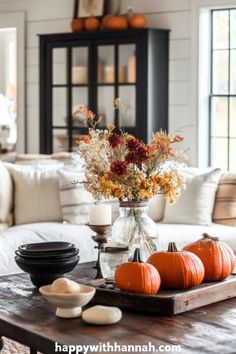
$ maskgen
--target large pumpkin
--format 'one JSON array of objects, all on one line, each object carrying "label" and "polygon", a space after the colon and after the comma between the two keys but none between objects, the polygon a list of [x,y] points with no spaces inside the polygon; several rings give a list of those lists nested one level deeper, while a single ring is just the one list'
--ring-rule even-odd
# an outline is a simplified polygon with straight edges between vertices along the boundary
[{"label": "large pumpkin", "polygon": [[202,261],[194,254],[190,252],[184,251],[178,251],[175,243],[169,243],[167,252],[156,252],[150,256],[147,262],[153,265],[158,271],[160,275],[161,279],[161,284],[163,288],[174,289],[184,289],[194,287],[199,285],[202,283],[204,276],[204,267]]},{"label": "large pumpkin", "polygon": [[131,28],[142,28],[146,27],[147,23],[147,19],[146,16],[145,16],[141,14],[134,14],[130,17],[129,22],[129,24]]},{"label": "large pumpkin", "polygon": [[204,233],[201,239],[191,244],[187,245],[184,249],[188,251],[192,252],[198,256],[202,261],[204,265],[205,269],[205,274],[204,281],[217,281],[222,280],[229,276],[234,270],[236,265],[234,252],[226,243],[222,242],[216,237],[209,236],[208,234]]},{"label": "large pumpkin", "polygon": [[122,264],[118,267],[115,273],[115,282],[118,288],[125,291],[137,293],[145,293],[151,295],[155,295],[158,291],[160,287],[161,280],[158,272],[155,267],[150,264],[144,263],[141,261],[139,249],[136,248],[133,261]]}]

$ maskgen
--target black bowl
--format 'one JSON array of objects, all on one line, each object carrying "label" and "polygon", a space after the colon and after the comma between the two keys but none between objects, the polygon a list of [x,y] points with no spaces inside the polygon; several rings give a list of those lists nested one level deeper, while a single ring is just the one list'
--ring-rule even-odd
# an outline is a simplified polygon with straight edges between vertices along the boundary
[{"label": "black bowl", "polygon": [[65,274],[71,272],[75,268],[79,261],[80,257],[78,256],[70,260],[63,261],[57,262],[53,261],[49,261],[41,262],[37,261],[25,260],[16,255],[15,260],[20,269],[29,274],[32,282],[35,286],[39,287],[43,285],[47,285],[52,283],[56,279],[63,276]]},{"label": "black bowl", "polygon": [[53,260],[58,261],[65,260],[69,260],[73,258],[79,254],[79,249],[75,249],[69,252],[63,253],[56,254],[58,253],[48,253],[48,252],[37,254],[39,253],[25,254],[23,253],[19,250],[15,251],[15,254],[25,260],[47,261],[48,260],[52,261]]},{"label": "black bowl", "polygon": [[63,253],[70,252],[76,249],[75,245],[70,243],[64,242],[43,242],[41,243],[34,243],[21,245],[18,249],[21,253],[26,255],[35,254],[51,253],[55,254],[55,253],[59,254]]}]

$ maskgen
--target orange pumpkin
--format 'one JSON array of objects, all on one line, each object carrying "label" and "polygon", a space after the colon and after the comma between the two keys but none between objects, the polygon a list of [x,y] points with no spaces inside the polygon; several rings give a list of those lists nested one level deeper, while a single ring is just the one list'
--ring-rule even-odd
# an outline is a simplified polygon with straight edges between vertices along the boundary
[{"label": "orange pumpkin", "polygon": [[198,256],[202,261],[204,265],[205,269],[205,274],[204,281],[217,281],[222,280],[228,277],[232,272],[235,268],[236,263],[235,260],[235,256],[233,251],[226,243],[222,242],[216,237],[209,236],[208,234],[204,233],[203,238],[191,244],[187,245],[184,249],[188,251],[192,252]]},{"label": "orange pumpkin", "polygon": [[85,19],[85,23],[84,25],[86,30],[89,31],[95,31],[99,29],[100,25],[100,21],[95,17],[90,17]]},{"label": "orange pumpkin", "polygon": [[123,16],[119,15],[115,15],[113,16],[106,16],[106,17],[103,21],[103,28],[109,30],[124,30],[128,28],[128,20]]},{"label": "orange pumpkin", "polygon": [[145,293],[151,295],[155,295],[158,291],[160,287],[161,280],[158,271],[150,264],[144,263],[141,261],[139,249],[136,248],[133,261],[122,264],[118,267],[115,273],[115,282],[118,288],[125,291],[137,293]]},{"label": "orange pumpkin", "polygon": [[84,30],[84,19],[80,18],[74,18],[71,22],[71,28],[73,32],[79,32],[83,30]]},{"label": "orange pumpkin", "polygon": [[161,279],[161,284],[163,288],[174,289],[184,289],[194,287],[199,285],[202,283],[204,276],[204,267],[202,261],[194,254],[190,252],[184,251],[178,251],[176,247],[175,243],[169,243],[168,250],[167,252],[156,252],[150,256],[147,262],[153,265],[158,271],[160,275]]},{"label": "orange pumpkin", "polygon": [[131,28],[142,28],[146,27],[147,23],[147,19],[146,16],[145,16],[141,14],[134,14],[130,17],[129,22],[129,24]]}]

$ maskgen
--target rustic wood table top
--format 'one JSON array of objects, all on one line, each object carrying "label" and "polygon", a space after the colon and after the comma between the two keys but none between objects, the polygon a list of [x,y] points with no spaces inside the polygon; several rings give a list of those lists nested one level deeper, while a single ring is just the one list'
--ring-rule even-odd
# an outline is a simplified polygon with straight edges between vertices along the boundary
[{"label": "rustic wood table top", "polygon": [[[236,298],[231,299],[172,317],[154,316],[129,312],[123,312],[123,318],[119,323],[111,326],[95,326],[84,323],[81,318],[73,319],[60,319],[55,316],[55,308],[46,302],[39,293],[32,285],[27,274],[20,274],[16,275],[0,277],[0,336],[5,336],[31,347],[31,353],[38,351],[47,354],[55,353],[55,342],[65,345],[94,345],[108,342],[112,343],[116,342],[120,345],[141,345],[151,343],[156,346],[165,345],[180,345],[182,349],[181,353],[199,354],[210,353],[231,354],[236,353]],[[94,271],[91,264],[81,264],[72,273],[72,278],[77,279],[87,277],[93,277]],[[106,353],[102,351],[98,353]]]}]

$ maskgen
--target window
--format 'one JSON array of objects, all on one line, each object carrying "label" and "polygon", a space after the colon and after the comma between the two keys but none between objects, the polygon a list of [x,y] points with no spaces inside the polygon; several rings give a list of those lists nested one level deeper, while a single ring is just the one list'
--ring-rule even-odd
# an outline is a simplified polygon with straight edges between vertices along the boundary
[{"label": "window", "polygon": [[209,104],[210,122],[210,126],[209,130],[210,140],[209,157],[210,155],[210,165],[229,170],[236,170],[236,8],[229,9],[215,9],[211,11],[211,78]]}]

